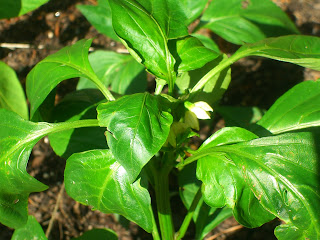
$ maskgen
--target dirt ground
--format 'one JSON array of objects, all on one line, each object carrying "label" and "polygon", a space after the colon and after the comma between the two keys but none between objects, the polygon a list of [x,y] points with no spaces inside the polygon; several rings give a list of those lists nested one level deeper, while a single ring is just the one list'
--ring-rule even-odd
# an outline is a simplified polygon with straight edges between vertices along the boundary
[{"label": "dirt ground", "polygon": [[[94,29],[76,8],[76,4],[95,4],[97,0],[53,0],[37,10],[24,16],[7,20],[0,20],[0,60],[5,62],[15,70],[24,87],[26,76],[33,66],[48,55],[83,38],[94,38],[92,46],[97,49],[110,49],[115,50],[119,47],[115,42],[100,34]],[[63,187],[63,173],[66,161],[54,154],[46,138],[36,145],[32,153],[27,172],[50,187],[44,192],[31,194],[29,202],[29,213],[35,216],[46,232],[49,225],[55,206],[57,206],[57,211],[50,234],[48,239],[68,239],[79,236],[82,232],[94,228],[110,228],[117,232],[120,240],[147,239],[152,238],[133,223],[129,223],[119,216],[104,214],[74,202],[65,192]],[[249,58],[240,61],[232,66],[232,83],[230,88],[223,98],[223,103],[228,105],[247,106],[257,106],[267,109],[280,96],[295,84],[305,80],[314,80],[320,77],[320,73],[298,67],[294,65],[270,60]],[[320,0],[274,0],[279,6],[287,12],[303,34],[320,36]],[[275,239],[273,230],[280,221],[274,221],[260,228],[254,229],[240,228],[232,217],[224,222],[208,235],[208,239],[227,240],[256,240],[260,239],[269,240]],[[77,79],[61,82],[58,88],[57,102],[66,94],[74,90]],[[0,224],[0,240],[10,239],[13,231]],[[220,39],[216,39],[226,52],[236,48]],[[192,226],[190,232],[184,239],[191,240]],[[223,121],[216,121],[219,127],[223,127]],[[185,210],[181,207],[182,215]],[[8,43],[13,45],[8,48]],[[56,202],[59,195],[60,201]],[[216,129],[217,125],[211,128]],[[22,46],[18,44],[27,44]]]}]

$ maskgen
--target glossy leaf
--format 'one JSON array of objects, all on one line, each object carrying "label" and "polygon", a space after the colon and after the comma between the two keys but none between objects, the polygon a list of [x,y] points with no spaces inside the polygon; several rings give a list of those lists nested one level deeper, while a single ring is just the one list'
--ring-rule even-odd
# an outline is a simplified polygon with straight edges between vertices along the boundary
[{"label": "glossy leaf", "polygon": [[75,238],[72,238],[72,240],[91,240],[95,239],[100,240],[118,240],[118,237],[115,232],[110,229],[93,229],[88,231],[87,231],[79,237]]},{"label": "glossy leaf", "polygon": [[213,39],[204,35],[196,33],[192,34],[191,36],[195,37],[201,41],[201,42],[205,47],[210,49],[214,51],[215,52],[220,53],[220,51],[219,47],[213,40]]},{"label": "glossy leaf", "polygon": [[175,61],[168,49],[167,43],[168,39],[182,37],[188,35],[187,27],[185,25],[185,18],[184,13],[178,1],[170,0],[160,0],[156,1],[144,0],[135,1],[137,0],[110,0],[110,5],[112,12],[112,16],[113,26],[117,35],[121,38],[131,54],[140,62],[146,66],[147,70],[153,74],[158,78],[166,80],[169,85],[170,89],[173,89],[175,79],[174,68]]},{"label": "glossy leaf", "polygon": [[28,108],[24,92],[22,87],[18,79],[14,70],[4,63],[0,61],[0,108],[4,108],[11,111],[15,112],[25,119],[28,119]]},{"label": "glossy leaf", "polygon": [[11,18],[19,16],[27,13],[34,10],[49,1],[47,0],[9,0],[11,1],[4,0],[0,0],[0,7],[1,5],[0,12],[0,19],[7,18]]},{"label": "glossy leaf", "polygon": [[111,38],[116,41],[120,41],[113,29],[112,24],[111,10],[108,1],[106,1],[98,0],[98,4],[97,6],[91,5],[77,5],[77,7],[80,11],[87,19],[91,24],[93,26],[101,33]]},{"label": "glossy leaf", "polygon": [[38,192],[46,190],[48,187],[41,183],[27,173],[26,168],[32,148],[39,139],[44,136],[52,127],[51,125],[44,123],[33,123],[25,120],[15,113],[0,108],[0,192],[0,222],[12,228],[19,228],[27,223],[28,215],[27,207],[28,203],[28,197],[31,192]]},{"label": "glossy leaf", "polygon": [[238,0],[231,0],[227,1],[221,0],[214,0],[209,6],[202,18],[203,24],[205,28],[209,28],[214,32],[226,40],[236,44],[253,43],[261,40],[267,37],[273,37],[282,35],[297,34],[299,32],[295,26],[284,12],[270,0],[252,0],[248,1]]},{"label": "glossy leaf", "polygon": [[[232,212],[231,209],[227,208],[220,209],[216,208],[212,208],[202,201],[200,200],[199,204],[195,210],[193,217],[195,223],[196,229],[196,240],[204,239],[207,234],[218,225],[227,218],[232,216]],[[196,162],[195,162],[186,166],[179,172],[178,179],[180,192],[180,196],[186,208],[189,209],[195,196],[201,185],[201,183],[196,177]]]},{"label": "glossy leaf", "polygon": [[273,59],[281,61],[293,63],[299,65],[303,67],[310,68],[316,70],[320,70],[320,38],[318,37],[298,35],[292,35],[290,36],[286,36],[275,38],[269,38],[253,44],[247,44],[241,47],[235,54],[236,58],[240,58],[248,56],[259,56]]},{"label": "glossy leaf", "polygon": [[[70,129],[62,132],[54,133],[49,135],[50,144],[56,154],[65,158],[66,159],[74,153],[95,149],[106,149],[107,145],[104,133],[105,129],[98,127],[87,127],[89,128]],[[84,90],[77,91],[65,96],[65,97],[55,108],[52,115],[54,115],[53,122],[70,122],[82,119],[96,119],[97,115],[96,109],[97,105],[105,100],[104,96],[96,89],[86,89]]]},{"label": "glossy leaf", "polygon": [[307,132],[288,133],[280,135],[255,139],[247,142],[211,148],[198,153],[201,158],[198,162],[197,175],[204,185],[204,195],[206,203],[213,207],[227,206],[233,209],[234,215],[238,222],[249,227],[257,227],[275,217],[282,219],[287,225],[279,227],[290,229],[292,239],[315,239],[319,238],[320,201],[318,184],[319,174],[317,170],[317,164],[319,153],[319,131]]},{"label": "glossy leaf", "polygon": [[88,60],[88,51],[91,44],[92,40],[81,40],[71,46],[67,46],[54,54],[49,56],[37,64],[28,75],[26,85],[27,95],[30,102],[30,115],[32,116],[49,94],[61,81],[72,78],[79,77],[85,77],[95,81],[99,81],[92,69]]},{"label": "glossy leaf", "polygon": [[70,123],[48,124],[50,123],[35,123],[22,119],[18,114],[0,108],[0,222],[12,228],[19,228],[26,224],[28,216],[27,212],[28,197],[31,192],[38,192],[46,190],[48,187],[41,183],[27,173],[26,168],[32,148],[41,138],[53,132],[61,131],[73,128],[92,126],[97,126],[97,120],[83,120]]},{"label": "glossy leaf", "polygon": [[188,18],[187,23],[189,24],[191,23],[200,16],[206,5],[208,1],[209,0],[200,0],[196,1],[192,0],[182,0],[181,2],[184,6],[185,11]]},{"label": "glossy leaf", "polygon": [[167,139],[172,121],[172,116],[161,108],[159,96],[155,97],[147,93],[141,93],[122,97],[115,101],[100,104],[97,109],[100,126],[108,128],[106,134],[108,144],[117,161],[125,168],[132,182],[136,179],[144,165],[159,151]]},{"label": "glossy leaf", "polygon": [[[92,67],[94,71],[98,77],[105,86],[111,85],[111,90],[120,94],[127,94],[141,92],[145,92],[147,83],[146,74],[143,65],[139,64],[133,57],[129,55],[119,54],[114,52],[108,51],[103,51],[99,50],[89,54],[89,60]],[[92,88],[96,88],[96,85],[89,80],[81,77],[76,89]]]},{"label": "glossy leaf", "polygon": [[28,240],[32,239],[41,240],[47,240],[47,239],[41,226],[37,221],[34,216],[30,216],[29,214],[27,223],[22,227],[15,230],[12,236],[11,240]]},{"label": "glossy leaf", "polygon": [[320,125],[320,81],[312,82],[314,81],[307,81],[301,83],[297,85],[291,89],[278,99],[266,113],[262,119],[257,123],[261,126],[267,129],[272,133],[276,134],[284,132],[297,130],[305,128],[315,127]]},{"label": "glossy leaf", "polygon": [[148,191],[140,185],[140,179],[132,183],[131,178],[127,171],[116,161],[110,150],[95,150],[82,153],[78,153],[71,156],[67,161],[65,172],[65,184],[67,193],[77,201],[85,205],[89,205],[96,209],[106,213],[116,213],[121,215],[136,223],[148,232],[152,232],[152,219],[151,200]]},{"label": "glossy leaf", "polygon": [[174,40],[170,43],[171,47],[171,51],[176,60],[176,64],[179,72],[186,72],[203,67],[206,64],[217,58],[220,54],[207,48],[202,44],[200,40],[193,36],[189,36],[182,39]]}]

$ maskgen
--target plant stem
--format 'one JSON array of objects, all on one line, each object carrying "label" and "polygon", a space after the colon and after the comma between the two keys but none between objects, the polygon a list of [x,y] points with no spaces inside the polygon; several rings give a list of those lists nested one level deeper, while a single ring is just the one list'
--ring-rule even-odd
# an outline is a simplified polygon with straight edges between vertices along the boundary
[{"label": "plant stem", "polygon": [[166,84],[163,84],[157,83],[155,91],[155,95],[157,95],[161,94],[162,91],[165,85]]},{"label": "plant stem", "polygon": [[169,187],[168,176],[171,169],[172,168],[161,168],[156,175],[155,177],[154,175],[155,181],[155,187],[156,199],[158,215],[161,233],[162,239],[165,240],[173,240],[174,238],[174,230],[172,218],[170,202]]},{"label": "plant stem", "polygon": [[183,238],[186,232],[193,217],[194,212],[199,203],[202,202],[202,198],[201,187],[200,187],[195,196],[192,203],[184,220],[179,230],[176,234],[175,236],[175,240],[179,240]]},{"label": "plant stem", "polygon": [[105,85],[100,81],[96,75],[91,75],[90,73],[90,78],[92,81],[98,88],[106,98],[106,99],[110,101],[114,101],[115,99],[114,97]]},{"label": "plant stem", "polygon": [[154,240],[161,240],[158,230],[157,224],[154,216],[153,211],[152,212],[152,218],[153,226],[152,235]]}]

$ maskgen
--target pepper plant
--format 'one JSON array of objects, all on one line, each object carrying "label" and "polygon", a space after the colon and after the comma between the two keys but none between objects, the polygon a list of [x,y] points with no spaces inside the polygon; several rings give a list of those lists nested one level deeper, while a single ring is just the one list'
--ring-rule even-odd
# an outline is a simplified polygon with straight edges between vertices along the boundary
[{"label": "pepper plant", "polygon": [[[28,195],[32,192],[44,191],[48,188],[25,172],[32,146],[44,136],[49,136],[51,146],[57,154],[67,159],[64,181],[67,193],[75,200],[105,213],[117,213],[136,223],[156,239],[183,239],[192,220],[195,224],[196,231],[194,239],[203,239],[207,233],[232,214],[240,224],[250,228],[258,227],[276,218],[284,222],[274,230],[279,240],[296,239],[320,239],[319,149],[320,101],[320,81],[307,81],[296,85],[276,101],[260,120],[244,127],[234,125],[221,129],[206,139],[197,150],[191,150],[189,142],[199,129],[199,119],[208,119],[214,109],[223,115],[231,112],[218,103],[231,81],[230,66],[239,59],[250,56],[258,56],[291,63],[320,71],[320,38],[299,35],[298,31],[286,15],[269,0],[231,1],[214,0],[207,7],[207,1],[169,0],[100,0],[98,6],[83,6],[82,11],[94,11],[97,18],[104,12],[113,14],[103,18],[101,29],[123,43],[131,55],[124,55],[107,51],[98,51],[88,54],[92,40],[81,40],[71,46],[66,47],[38,63],[27,76],[26,89],[30,107],[30,119],[23,113],[18,114],[21,108],[11,108],[2,103],[2,107],[12,110],[0,109],[0,222],[16,230],[12,239],[20,239],[27,235],[46,239],[35,218],[27,214]],[[174,226],[170,200],[169,177],[172,172],[179,186],[181,199],[188,211],[180,227]],[[228,41],[242,45],[231,57],[222,53],[210,38],[194,33],[201,28],[208,28]],[[68,95],[55,107],[53,99],[55,88],[62,80],[79,77],[78,90]],[[146,71],[155,77],[156,83],[154,91],[146,92]],[[89,239],[100,232],[89,232],[82,239]],[[195,32],[187,31],[191,23]],[[155,199],[151,199],[150,191],[155,192]],[[15,99],[9,93],[5,99]],[[242,117],[230,114],[236,119]]]}]

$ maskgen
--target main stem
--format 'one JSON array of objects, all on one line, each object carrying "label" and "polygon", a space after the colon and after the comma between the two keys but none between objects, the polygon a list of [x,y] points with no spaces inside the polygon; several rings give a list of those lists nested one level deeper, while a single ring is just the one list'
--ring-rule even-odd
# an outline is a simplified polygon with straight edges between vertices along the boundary
[{"label": "main stem", "polygon": [[172,218],[170,202],[169,187],[169,183],[168,178],[171,168],[161,168],[158,172],[155,177],[155,187],[156,199],[158,215],[160,227],[161,235],[163,240],[173,240],[174,238],[174,228]]}]

